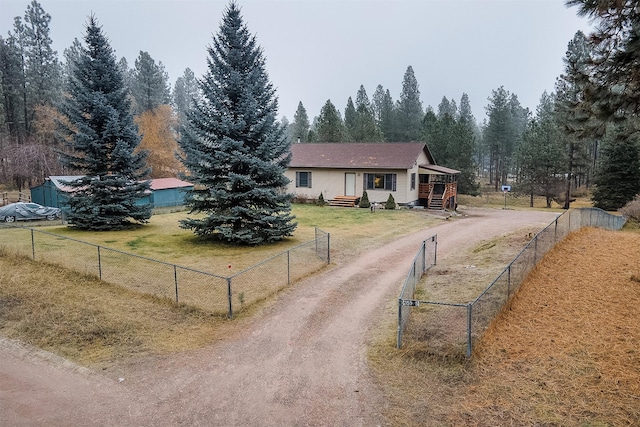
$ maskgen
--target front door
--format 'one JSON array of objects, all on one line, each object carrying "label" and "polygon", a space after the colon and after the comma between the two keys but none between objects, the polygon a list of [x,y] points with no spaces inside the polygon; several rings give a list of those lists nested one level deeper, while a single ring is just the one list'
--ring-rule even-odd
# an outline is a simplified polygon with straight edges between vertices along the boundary
[{"label": "front door", "polygon": [[345,196],[356,196],[356,174],[354,173],[345,173]]}]

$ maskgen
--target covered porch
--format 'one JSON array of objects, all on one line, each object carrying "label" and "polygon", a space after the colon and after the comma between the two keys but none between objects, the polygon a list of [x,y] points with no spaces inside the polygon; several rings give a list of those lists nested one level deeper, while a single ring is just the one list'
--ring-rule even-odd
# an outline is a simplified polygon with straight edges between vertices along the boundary
[{"label": "covered porch", "polygon": [[419,165],[419,186],[418,190],[419,204],[428,209],[441,210],[445,209],[454,210],[457,205],[457,181],[460,171],[436,165],[428,165]]}]

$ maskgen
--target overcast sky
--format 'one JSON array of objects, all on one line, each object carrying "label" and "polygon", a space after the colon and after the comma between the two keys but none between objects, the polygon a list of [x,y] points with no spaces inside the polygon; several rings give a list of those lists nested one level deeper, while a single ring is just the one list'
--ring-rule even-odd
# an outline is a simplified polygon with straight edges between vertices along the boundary
[{"label": "overcast sky", "polygon": [[[534,111],[543,91],[553,92],[555,79],[563,72],[563,61],[568,43],[579,29],[588,34],[591,27],[587,19],[578,17],[575,8],[568,9],[562,0],[451,0],[447,1],[373,0],[238,0],[246,24],[264,51],[267,70],[279,96],[280,114],[291,121],[300,100],[311,119],[318,114],[328,98],[343,114],[349,95],[354,101],[360,85],[364,85],[370,100],[378,84],[389,90],[394,100],[399,98],[404,74],[409,64],[413,67],[419,86],[424,108],[430,105],[436,110],[443,96],[459,101],[463,93],[468,93],[476,120],[481,123],[486,117],[485,108],[492,91],[500,86],[517,95],[522,105]],[[218,29],[227,1],[207,0],[41,0],[40,5],[51,15],[50,34],[60,58],[75,38],[82,39],[87,18],[93,12],[109,38],[118,58],[125,57],[132,68],[140,51],[148,51],[152,58],[163,63],[170,77],[171,86],[188,66],[200,78],[206,71],[206,49]],[[0,0],[0,33],[4,38],[13,28],[13,17],[23,15],[30,0]]]}]

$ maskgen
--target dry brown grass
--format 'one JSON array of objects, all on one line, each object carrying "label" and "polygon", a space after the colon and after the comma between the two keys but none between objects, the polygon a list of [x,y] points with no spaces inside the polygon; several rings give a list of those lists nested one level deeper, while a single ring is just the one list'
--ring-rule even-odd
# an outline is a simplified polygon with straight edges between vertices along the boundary
[{"label": "dry brown grass", "polygon": [[425,356],[417,342],[401,350],[392,350],[393,342],[390,338],[376,338],[370,354],[376,374],[391,404],[387,414],[395,425],[536,426],[640,426],[640,284],[635,278],[640,277],[640,232],[612,232],[587,228],[570,236],[547,254],[541,263],[522,285],[509,310],[501,313],[481,340],[471,361],[443,360]]},{"label": "dry brown grass", "polygon": [[147,296],[102,282],[92,277],[82,275],[47,264],[34,262],[26,258],[0,253],[0,335],[21,340],[90,367],[104,368],[135,356],[179,351],[200,347],[229,333],[231,323],[224,317],[215,316],[186,306],[179,306],[167,301]]}]

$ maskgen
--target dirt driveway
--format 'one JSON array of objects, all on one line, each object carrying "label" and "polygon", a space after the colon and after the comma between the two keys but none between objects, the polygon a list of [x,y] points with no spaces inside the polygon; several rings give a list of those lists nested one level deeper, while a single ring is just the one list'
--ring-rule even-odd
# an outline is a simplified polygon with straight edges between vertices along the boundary
[{"label": "dirt driveway", "polygon": [[383,316],[396,316],[383,308],[396,298],[410,264],[422,241],[434,234],[438,233],[438,263],[442,264],[457,257],[462,248],[470,248],[485,240],[533,225],[544,227],[557,216],[551,212],[476,209],[465,211],[466,217],[448,221],[398,240],[349,261],[339,260],[333,268],[303,281],[281,295],[275,304],[234,338],[196,351],[147,360],[115,369],[105,373],[90,371],[46,353],[26,347],[12,341],[0,339],[0,426],[60,425],[211,426],[369,426],[386,424],[381,415],[385,402],[371,380],[366,361],[366,341],[371,327]]}]

